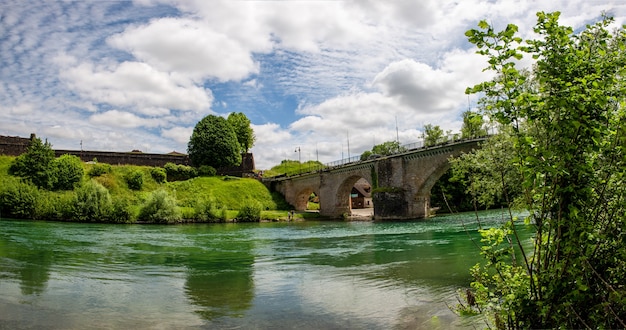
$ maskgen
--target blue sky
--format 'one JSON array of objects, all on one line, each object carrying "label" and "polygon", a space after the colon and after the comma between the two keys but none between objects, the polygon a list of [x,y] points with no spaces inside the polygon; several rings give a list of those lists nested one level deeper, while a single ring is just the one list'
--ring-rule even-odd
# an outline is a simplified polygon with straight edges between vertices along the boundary
[{"label": "blue sky", "polygon": [[[267,169],[285,159],[298,159],[297,146],[302,160],[333,161],[349,155],[355,156],[377,144],[399,138],[402,144],[418,141],[425,124],[439,125],[445,130],[458,131],[461,125],[460,114],[477,101],[464,95],[465,88],[490,77],[490,73],[482,72],[485,62],[463,36],[483,18],[500,28],[511,22],[518,25],[522,37],[531,37],[537,11],[562,11],[561,23],[578,29],[598,19],[603,11],[616,17],[616,27],[626,23],[626,1],[559,0],[555,1],[404,0],[386,1],[209,1],[195,0],[77,1],[0,1],[0,135],[28,137],[32,132],[52,143],[55,148],[79,149],[82,140],[84,149],[165,153],[175,150],[183,153],[195,124],[208,113],[226,116],[232,112],[243,112],[250,118],[258,141],[253,148],[258,169]],[[520,65],[533,64],[527,58]]]}]

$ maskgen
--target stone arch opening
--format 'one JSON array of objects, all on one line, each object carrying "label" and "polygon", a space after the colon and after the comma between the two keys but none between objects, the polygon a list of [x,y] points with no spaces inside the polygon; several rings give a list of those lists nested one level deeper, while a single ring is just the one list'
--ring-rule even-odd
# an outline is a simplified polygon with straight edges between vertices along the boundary
[{"label": "stone arch opening", "polygon": [[372,198],[372,185],[367,179],[360,175],[352,175],[345,179],[338,187],[335,198],[338,208],[343,210],[342,214],[353,215],[373,215],[374,209],[374,204]]},{"label": "stone arch opening", "polygon": [[311,199],[311,194],[317,196],[318,206],[315,210],[319,210],[319,191],[317,191],[311,187],[306,188],[302,189],[296,194],[295,209],[299,211],[314,210],[309,208],[309,202]]},{"label": "stone arch opening", "polygon": [[418,186],[417,190],[413,197],[413,200],[418,202],[423,203],[423,214],[425,218],[433,214],[437,210],[432,208],[431,201],[431,192],[432,188],[438,181],[451,167],[450,163],[446,161],[446,162],[441,163],[431,171],[431,173],[427,176],[422,184]]}]

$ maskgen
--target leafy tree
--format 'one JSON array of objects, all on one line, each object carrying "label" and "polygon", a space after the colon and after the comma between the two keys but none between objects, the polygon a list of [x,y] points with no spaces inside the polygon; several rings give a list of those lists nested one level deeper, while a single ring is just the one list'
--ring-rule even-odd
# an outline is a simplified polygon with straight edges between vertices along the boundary
[{"label": "leafy tree", "polygon": [[253,146],[256,138],[255,137],[253,129],[251,127],[251,123],[244,113],[239,112],[237,113],[232,113],[227,117],[227,121],[233,129],[237,137],[238,142],[240,147],[240,153],[247,153],[249,149]]},{"label": "leafy tree", "polygon": [[487,135],[487,131],[484,127],[484,120],[482,115],[480,114],[469,111],[467,111],[462,114],[463,120],[463,124],[461,130],[461,137],[465,139],[466,138],[470,138],[483,136]]},{"label": "leafy tree", "polygon": [[73,190],[76,185],[80,184],[84,175],[84,168],[81,159],[74,155],[65,154],[57,158],[53,162],[54,172],[56,180],[55,181],[54,189],[61,190]]},{"label": "leafy tree", "polygon": [[76,191],[76,194],[74,199],[72,217],[75,220],[81,221],[100,222],[107,221],[113,207],[112,201],[108,190],[103,186],[94,180],[92,179]]},{"label": "leafy tree", "polygon": [[55,154],[51,147],[51,144],[46,141],[45,143],[40,139],[35,137],[30,143],[25,153],[17,157],[11,165],[9,169],[10,174],[28,179],[37,186],[46,189],[53,189],[56,177],[53,164],[55,158]]},{"label": "leafy tree", "polygon": [[183,218],[180,210],[176,204],[176,200],[171,196],[169,195],[167,191],[161,189],[152,192],[149,198],[141,208],[139,214],[138,219],[141,220],[159,223],[171,223],[179,221]]},{"label": "leafy tree", "polygon": [[238,166],[241,162],[241,156],[239,143],[236,134],[232,127],[224,118],[213,115],[208,115],[196,124],[188,145],[188,154],[194,166],[198,167],[204,165],[208,165],[216,168],[232,166]]},{"label": "leafy tree", "polygon": [[444,132],[438,125],[434,126],[430,124],[428,124],[424,126],[424,131],[423,135],[424,141],[424,145],[427,146],[435,145],[439,143],[444,142]]},{"label": "leafy tree", "polygon": [[[529,216],[527,220],[536,228],[532,251],[526,250],[516,234],[516,221],[512,215],[503,228],[493,228],[481,231],[485,264],[475,266],[471,271],[474,278],[465,308],[489,312],[496,328],[626,328],[626,247],[626,190],[624,169],[626,165],[626,112],[624,100],[626,93],[626,31],[622,28],[612,33],[607,30],[613,20],[606,17],[576,34],[572,28],[558,25],[559,13],[540,13],[535,29],[538,39],[524,41],[516,36],[517,28],[513,23],[497,33],[486,21],[479,22],[479,28],[468,31],[466,35],[479,49],[479,53],[488,57],[489,68],[498,74],[496,78],[468,89],[467,93],[483,93],[482,103],[486,113],[511,132],[509,141],[511,156],[507,162],[513,165]],[[516,68],[516,62],[528,53],[538,62],[529,76]]]},{"label": "leafy tree", "polygon": [[406,149],[400,145],[398,141],[388,141],[374,146],[371,151],[366,151],[360,155],[360,160],[366,160],[372,155],[380,155],[385,156],[395,154],[406,151]]}]

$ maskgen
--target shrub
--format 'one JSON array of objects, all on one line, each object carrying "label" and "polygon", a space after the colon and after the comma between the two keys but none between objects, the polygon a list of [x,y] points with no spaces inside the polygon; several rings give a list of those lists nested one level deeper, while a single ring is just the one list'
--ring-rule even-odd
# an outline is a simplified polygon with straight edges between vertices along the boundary
[{"label": "shrub", "polygon": [[75,193],[71,192],[63,194],[47,192],[44,191],[40,193],[37,203],[36,213],[35,217],[38,219],[61,220],[70,219],[72,216]]},{"label": "shrub", "polygon": [[37,187],[33,184],[29,182],[14,180],[7,180],[3,182],[3,186],[0,192],[0,209],[3,215],[16,218],[30,219],[34,219],[36,214],[37,203],[40,193]]},{"label": "shrub", "polygon": [[112,208],[108,220],[115,223],[128,223],[133,222],[132,215],[127,199],[121,198],[115,198],[112,204]]},{"label": "shrub", "polygon": [[190,179],[199,175],[196,169],[190,166],[182,165],[177,165],[171,162],[165,164],[164,168],[166,172],[167,176],[167,181],[182,181]]},{"label": "shrub", "polygon": [[150,197],[142,207],[139,213],[138,219],[140,220],[161,223],[173,223],[182,219],[182,215],[176,204],[176,201],[166,191],[161,189],[151,193]]},{"label": "shrub", "polygon": [[198,221],[205,222],[221,222],[225,221],[223,214],[223,208],[213,197],[209,197],[196,203],[195,208],[195,215],[194,219]]},{"label": "shrub", "polygon": [[54,190],[73,190],[77,184],[81,182],[84,174],[84,170],[82,162],[79,157],[73,155],[65,154],[54,160],[53,163],[55,177]]},{"label": "shrub", "polygon": [[125,180],[129,188],[133,190],[141,190],[141,189],[143,185],[143,175],[141,171],[137,170],[134,170],[130,172],[125,176]]},{"label": "shrub", "polygon": [[150,170],[151,177],[158,183],[163,183],[165,182],[167,178],[167,174],[165,169],[159,167],[155,167]]},{"label": "shrub", "polygon": [[93,177],[97,177],[102,175],[104,174],[111,173],[112,169],[111,165],[109,164],[105,164],[95,163],[88,172],[88,175],[93,178]]},{"label": "shrub", "polygon": [[244,222],[256,222],[260,220],[261,216],[261,208],[262,208],[260,204],[256,202],[252,202],[244,206],[240,209],[237,215],[237,221]]},{"label": "shrub", "polygon": [[53,189],[55,182],[56,175],[55,177],[53,162],[55,158],[55,154],[51,147],[51,144],[47,142],[43,143],[39,137],[31,140],[27,152],[17,157],[11,165],[9,169],[9,174],[28,179],[37,186],[46,189]]},{"label": "shrub", "polygon": [[201,165],[198,170],[198,174],[201,176],[214,176],[217,174],[217,170],[213,167],[208,165]]},{"label": "shrub", "polygon": [[107,221],[111,213],[113,206],[109,192],[105,187],[93,180],[91,180],[76,191],[72,213],[72,219],[80,221],[99,221],[97,222]]}]

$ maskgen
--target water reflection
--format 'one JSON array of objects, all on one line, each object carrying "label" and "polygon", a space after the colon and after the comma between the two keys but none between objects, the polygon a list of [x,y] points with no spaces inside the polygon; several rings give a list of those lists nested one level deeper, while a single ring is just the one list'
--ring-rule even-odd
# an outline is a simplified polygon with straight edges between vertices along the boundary
[{"label": "water reflection", "polygon": [[[205,319],[210,320],[223,316],[240,317],[250,308],[254,297],[253,270],[254,258],[253,245],[248,238],[240,236],[226,241],[219,235],[205,235],[196,235],[195,244],[200,250],[190,254],[186,262],[187,272],[185,286],[185,293],[195,306],[195,311]],[[238,233],[230,231],[231,236]]]}]

